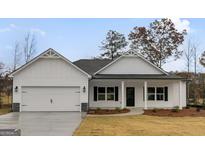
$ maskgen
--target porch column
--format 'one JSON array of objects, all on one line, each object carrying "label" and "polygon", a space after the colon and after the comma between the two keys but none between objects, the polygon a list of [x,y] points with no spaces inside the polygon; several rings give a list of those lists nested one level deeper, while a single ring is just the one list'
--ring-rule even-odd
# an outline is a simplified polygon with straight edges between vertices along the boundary
[{"label": "porch column", "polygon": [[179,81],[179,108],[181,111],[182,107],[182,83],[183,82]]},{"label": "porch column", "polygon": [[125,107],[124,102],[125,99],[124,94],[124,81],[121,81],[121,91],[122,95],[121,100],[121,108],[123,109]]},{"label": "porch column", "polygon": [[147,81],[144,81],[144,108],[146,111],[147,107]]}]

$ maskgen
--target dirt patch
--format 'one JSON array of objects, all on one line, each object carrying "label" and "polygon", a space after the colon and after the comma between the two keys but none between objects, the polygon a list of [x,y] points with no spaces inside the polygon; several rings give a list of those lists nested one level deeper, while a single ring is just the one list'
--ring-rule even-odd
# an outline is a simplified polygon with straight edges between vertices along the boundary
[{"label": "dirt patch", "polygon": [[128,109],[114,109],[116,110],[112,109],[90,109],[88,112],[88,114],[103,115],[110,114],[114,114],[127,113],[131,111]]},{"label": "dirt patch", "polygon": [[205,117],[205,110],[203,109],[192,108],[188,109],[184,109],[177,111],[179,112],[174,112],[173,110],[169,109],[158,109],[148,110],[144,110],[144,115],[158,116],[162,116],[177,117],[183,117],[187,116],[198,117]]}]

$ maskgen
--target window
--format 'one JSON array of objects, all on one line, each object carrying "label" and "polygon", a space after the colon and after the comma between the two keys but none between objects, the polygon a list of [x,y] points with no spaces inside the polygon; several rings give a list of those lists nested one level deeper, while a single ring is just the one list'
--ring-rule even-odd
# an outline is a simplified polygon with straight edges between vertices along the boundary
[{"label": "window", "polygon": [[155,87],[148,87],[148,100],[155,100]]},{"label": "window", "polygon": [[93,97],[94,95],[93,100],[96,101],[118,101],[118,87],[94,87],[94,90]]},{"label": "window", "polygon": [[98,87],[98,100],[105,100],[105,87]]},{"label": "window", "polygon": [[114,96],[115,98],[115,91],[114,87],[107,87],[107,100],[111,100],[114,101],[115,100]]},{"label": "window", "polygon": [[168,101],[168,87],[148,87],[147,90],[148,94],[147,97],[148,97],[147,99],[151,101],[156,101],[154,100],[161,101],[163,100]]},{"label": "window", "polygon": [[164,100],[164,88],[162,87],[158,87],[156,88],[157,90],[157,95],[156,93],[157,97],[157,100]]}]

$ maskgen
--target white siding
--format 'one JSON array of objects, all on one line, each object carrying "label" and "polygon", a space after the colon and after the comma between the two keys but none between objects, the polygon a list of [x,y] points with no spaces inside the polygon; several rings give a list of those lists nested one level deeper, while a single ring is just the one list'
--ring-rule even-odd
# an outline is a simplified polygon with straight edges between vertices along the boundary
[{"label": "white siding", "polygon": [[[22,96],[21,87],[24,86],[51,86],[53,87],[58,86],[56,87],[63,86],[67,87],[70,86],[76,86],[80,87],[80,102],[88,102],[88,77],[84,74],[65,61],[59,58],[41,58],[36,61],[24,69],[15,74],[13,80],[13,88],[14,90],[17,85],[18,87],[18,92],[13,91],[13,102],[21,103],[22,101]],[[87,92],[83,93],[83,89],[84,85],[86,87],[86,91]]]},{"label": "white siding", "polygon": [[141,58],[139,57],[122,57],[114,63],[106,68],[100,72],[98,73],[101,74],[164,74],[161,71]]},{"label": "white siding", "polygon": [[[110,108],[121,107],[121,87],[120,89],[121,83],[118,81],[113,81],[115,80],[108,81],[92,80],[89,85],[90,89],[89,98],[89,107],[94,108],[98,107],[103,108],[108,108],[106,107]],[[119,95],[117,103],[116,101],[108,101],[110,102],[104,101],[99,101],[95,102],[94,99],[94,86],[102,87],[106,86],[107,87],[115,87],[117,86],[119,91]]]},{"label": "white siding", "polygon": [[[119,80],[114,80],[110,81],[108,80],[101,81],[103,80],[91,80],[90,85],[89,104],[90,107],[93,108],[99,107],[104,108],[110,108],[121,107],[121,101],[122,103],[121,96],[121,81]],[[159,87],[163,87],[167,86],[168,88],[168,101],[147,101],[148,108],[171,108],[175,106],[179,106],[179,99],[180,101],[179,92],[179,81],[173,80],[147,80],[147,87],[154,86]],[[114,86],[112,87],[118,86],[119,88],[119,102],[94,101],[93,96],[93,87],[95,86],[106,86],[104,87]],[[143,91],[144,81],[142,80],[124,80],[125,86],[124,94],[125,98],[124,102],[126,107],[126,87],[135,87],[135,107],[137,107],[144,108]],[[186,106],[186,86],[185,82],[182,82],[182,94],[181,92],[182,98],[182,102],[183,106]]]}]

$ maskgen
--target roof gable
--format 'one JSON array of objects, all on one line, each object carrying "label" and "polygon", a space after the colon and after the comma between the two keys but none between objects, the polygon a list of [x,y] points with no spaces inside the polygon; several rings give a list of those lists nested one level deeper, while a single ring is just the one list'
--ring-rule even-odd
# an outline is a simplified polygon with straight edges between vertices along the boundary
[{"label": "roof gable", "polygon": [[54,50],[55,49],[50,48],[49,49],[42,53],[36,57],[32,59],[32,60],[27,63],[23,65],[19,68],[11,73],[10,76],[12,76],[19,72],[23,70],[36,61],[41,58],[59,58],[65,61],[71,65],[76,69],[86,75],[90,78],[91,76],[87,73],[75,65],[70,61],[66,58]]},{"label": "roof gable", "polygon": [[110,63],[101,69],[97,71],[94,75],[99,74],[153,74],[163,74],[167,75],[168,73],[163,70],[150,62],[144,58],[144,57],[139,54],[135,53],[132,53],[128,52]]}]

